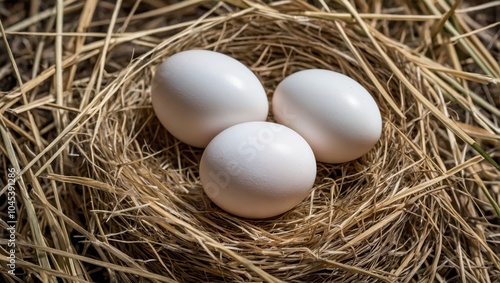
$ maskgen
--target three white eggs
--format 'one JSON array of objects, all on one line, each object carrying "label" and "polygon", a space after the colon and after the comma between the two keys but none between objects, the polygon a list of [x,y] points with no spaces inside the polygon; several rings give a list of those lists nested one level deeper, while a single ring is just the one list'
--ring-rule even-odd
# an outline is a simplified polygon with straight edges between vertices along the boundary
[{"label": "three white eggs", "polygon": [[285,78],[276,88],[272,101],[272,108],[275,119],[279,124],[266,122],[269,109],[267,96],[260,82],[250,69],[235,59],[217,52],[201,50],[188,50],[171,56],[159,66],[153,79],[151,91],[153,108],[162,125],[176,138],[194,147],[205,147],[200,163],[200,180],[206,194],[219,207],[235,215],[248,218],[267,218],[281,214],[293,208],[308,196],[316,178],[316,160],[329,163],[341,163],[356,159],[369,151],[380,138],[382,123],[380,112],[373,98],[359,83],[344,75],[332,71],[317,69],[300,71]]}]

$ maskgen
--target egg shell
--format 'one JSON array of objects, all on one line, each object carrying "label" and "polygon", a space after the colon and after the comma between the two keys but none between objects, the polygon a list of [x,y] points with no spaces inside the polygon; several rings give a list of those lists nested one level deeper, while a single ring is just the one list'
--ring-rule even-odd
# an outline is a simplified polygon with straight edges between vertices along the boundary
[{"label": "egg shell", "polygon": [[297,72],[285,78],[277,87],[273,95],[272,104],[273,113],[276,121],[293,129],[305,138],[313,150],[318,161],[329,163],[340,163],[350,161],[359,158],[373,148],[381,136],[382,122],[380,111],[375,101],[365,88],[349,77],[333,71],[318,69],[311,69]]},{"label": "egg shell", "polygon": [[314,183],[316,174],[316,162],[312,150],[306,141],[296,132],[282,125],[269,122],[248,122],[233,126],[223,131],[214,138],[205,149],[200,164],[200,179],[205,192],[212,201],[221,208],[235,215],[248,218],[267,218],[281,214],[291,209],[301,202],[309,193]]},{"label": "egg shell", "polygon": [[221,53],[204,50],[190,50],[178,53],[170,57],[158,67],[153,79],[151,92],[153,108],[162,125],[173,135],[180,140],[190,145],[198,147],[205,147],[211,139],[223,130],[235,124],[251,121],[264,121],[268,116],[269,104],[265,91],[259,80],[254,73],[239,61]]}]

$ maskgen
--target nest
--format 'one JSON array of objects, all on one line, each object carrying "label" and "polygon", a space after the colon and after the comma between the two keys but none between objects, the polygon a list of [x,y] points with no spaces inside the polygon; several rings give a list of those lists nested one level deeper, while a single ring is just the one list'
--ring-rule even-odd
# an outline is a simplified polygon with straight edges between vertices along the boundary
[{"label": "nest", "polygon": [[[72,1],[52,7],[40,3],[28,18],[28,3],[18,2],[0,10],[4,14],[2,33],[4,53],[0,54],[1,99],[1,168],[5,176],[11,167],[16,170],[16,215],[15,246],[17,278],[8,274],[8,205],[1,201],[1,268],[4,282],[413,282],[500,282],[500,216],[499,122],[500,118],[498,44],[490,30],[472,31],[489,23],[478,23],[473,16],[493,5],[487,3],[475,9],[430,1],[283,1],[273,3],[237,0],[220,2],[190,0],[169,5],[151,1]],[[151,106],[150,83],[157,66],[170,55],[189,49],[210,49],[230,55],[248,66],[261,80],[271,101],[273,90],[284,77],[302,69],[319,68],[338,71],[360,82],[374,96],[383,116],[383,136],[373,150],[357,160],[343,164],[318,164],[317,180],[308,198],[295,208],[272,219],[252,220],[236,217],[220,209],[209,200],[200,185],[198,167],[203,150],[180,143],[161,126]],[[4,177],[0,199],[5,199],[8,186]]]}]

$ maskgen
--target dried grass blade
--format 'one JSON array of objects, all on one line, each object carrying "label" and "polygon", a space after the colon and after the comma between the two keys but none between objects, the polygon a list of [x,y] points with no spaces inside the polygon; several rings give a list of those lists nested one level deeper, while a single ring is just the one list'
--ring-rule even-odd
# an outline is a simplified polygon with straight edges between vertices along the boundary
[{"label": "dried grass blade", "polygon": [[347,271],[351,273],[364,275],[370,277],[375,278],[384,282],[392,282],[394,281],[389,278],[364,269],[353,266],[340,263],[335,261],[323,259],[318,259],[321,261],[325,263],[325,265],[334,267],[335,268],[342,269]]},{"label": "dried grass blade", "polygon": [[[400,21],[426,21],[440,19],[440,16],[430,15],[405,15],[387,14],[359,13],[360,18],[365,19],[377,20]],[[321,12],[313,11],[305,11],[303,14],[309,17],[322,19],[335,20],[354,20],[353,16],[348,13]]]},{"label": "dried grass blade", "polygon": [[[56,14],[56,7],[53,7],[23,20],[18,23],[15,24],[6,28],[6,31],[10,32],[13,31],[19,31],[46,19]],[[70,9],[66,9],[67,13],[72,11],[77,10],[83,6],[83,3],[78,3],[68,8]],[[65,6],[67,6],[77,1],[78,0],[68,0],[65,2]]]},{"label": "dried grass blade", "polygon": [[[62,45],[63,39],[61,34],[63,31],[63,25],[64,5],[63,0],[57,0],[56,7],[56,32],[57,34],[55,40],[55,52],[56,60],[55,64],[56,68],[56,104],[63,105],[63,76],[62,55],[63,49]],[[62,127],[62,120],[64,113],[56,108],[55,113],[56,115],[55,120],[57,126],[60,130]]]},{"label": "dried grass blade", "polygon": [[[67,280],[67,282],[75,282],[90,283],[92,282],[81,278],[69,275],[63,271],[56,270],[37,265],[25,260],[21,259],[17,259],[16,264],[21,267],[26,269],[26,271],[31,270],[42,274],[44,273],[50,276]],[[16,276],[14,280],[8,282],[24,282]],[[0,240],[0,244],[6,245],[9,243],[4,239]],[[0,257],[0,261],[7,263],[6,257]]]},{"label": "dried grass blade", "polygon": [[423,68],[426,68],[433,71],[440,72],[452,75],[458,78],[461,78],[466,80],[480,83],[485,84],[492,83],[496,84],[500,83],[500,78],[492,78],[494,77],[487,76],[480,74],[462,71],[448,68],[429,65],[422,65]]},{"label": "dried grass blade", "polygon": [[[85,29],[86,30],[90,24],[96,8],[98,3],[97,0],[86,0],[81,14],[81,18],[78,23],[78,26],[76,30],[75,35],[80,35],[74,39],[73,44],[74,42],[73,51],[76,56],[81,52],[82,47],[84,44],[86,36],[96,36],[89,33],[85,33]],[[68,78],[66,86],[68,89],[72,84],[77,68],[77,64],[73,65],[68,73]],[[76,34],[80,32],[82,34]],[[108,36],[105,33],[104,36]]]},{"label": "dried grass blade", "polygon": [[452,36],[454,37],[450,38],[450,42],[454,42],[461,38],[467,37],[473,35],[491,28],[495,27],[500,24],[500,22],[496,22],[496,23],[491,24],[476,30],[471,31],[457,36]]},{"label": "dried grass blade", "polygon": [[444,25],[449,19],[460,4],[461,2],[461,0],[455,0],[455,1],[452,7],[444,14],[436,25],[434,25],[431,31],[431,37],[434,38],[443,27]]},{"label": "dried grass blade", "polygon": [[141,278],[152,280],[156,280],[161,282],[172,283],[177,283],[173,279],[154,273],[138,269],[102,261],[72,253],[44,246],[35,245],[30,243],[24,242],[19,242],[19,245],[29,247],[47,253],[47,252],[52,254],[57,255],[64,257],[89,263],[97,266],[101,266],[111,270],[121,271],[122,272],[132,274]]},{"label": "dried grass blade", "polygon": [[9,110],[16,114],[20,114],[33,109],[38,108],[51,103],[55,101],[55,98],[51,96],[46,96],[31,102],[27,104],[22,105],[16,108],[15,108]]}]

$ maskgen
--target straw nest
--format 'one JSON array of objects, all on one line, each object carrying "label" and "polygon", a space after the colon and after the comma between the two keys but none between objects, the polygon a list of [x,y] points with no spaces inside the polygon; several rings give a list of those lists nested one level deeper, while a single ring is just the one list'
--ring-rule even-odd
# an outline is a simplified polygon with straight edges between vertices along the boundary
[{"label": "straw nest", "polygon": [[[266,2],[236,0],[220,2],[190,0],[168,5],[159,1],[58,1],[55,7],[40,1],[0,2],[2,18],[1,87],[1,168],[5,177],[11,167],[18,173],[15,184],[17,225],[15,230],[16,278],[8,275],[8,231],[7,178],[2,178],[0,223],[2,227],[0,268],[4,282],[262,282],[500,282],[499,172],[498,168],[500,132],[498,44],[488,13],[498,2],[470,8],[471,3],[451,7],[446,1],[296,1]],[[294,209],[274,219],[250,220],[234,217],[215,206],[203,192],[197,172],[202,149],[189,147],[170,136],[155,117],[150,100],[150,82],[157,66],[168,56],[187,49],[208,49],[225,53],[243,62],[259,77],[271,99],[275,86],[286,76],[302,69],[321,68],[339,71],[359,81],[376,99],[383,117],[383,138],[370,153],[355,161],[336,165],[319,163],[316,182],[310,196]]]}]

